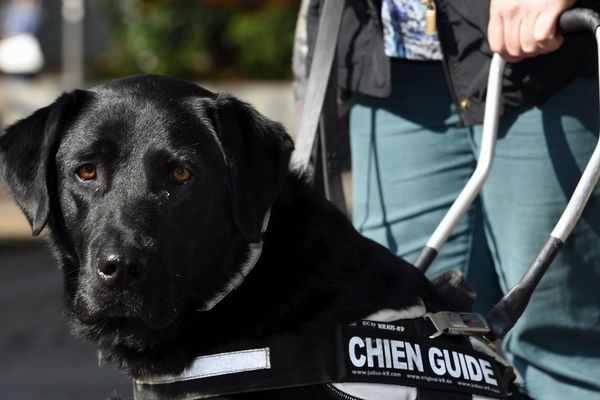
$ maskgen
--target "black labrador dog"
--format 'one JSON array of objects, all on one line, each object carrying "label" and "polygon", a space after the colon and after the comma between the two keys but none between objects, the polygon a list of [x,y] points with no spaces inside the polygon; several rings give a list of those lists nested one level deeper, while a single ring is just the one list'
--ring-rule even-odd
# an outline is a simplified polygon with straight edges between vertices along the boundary
[{"label": "black labrador dog", "polygon": [[[8,128],[0,140],[0,177],[26,215],[36,236],[46,227],[51,247],[63,274],[67,315],[75,335],[96,342],[104,357],[135,378],[182,373],[198,355],[225,342],[242,337],[258,339],[286,332],[299,335],[333,329],[338,323],[351,323],[382,309],[402,309],[422,303],[430,310],[453,308],[417,269],[357,232],[341,213],[311,188],[302,176],[288,169],[293,143],[282,127],[230,95],[215,94],[187,82],[156,75],[141,75],[109,82],[88,90],[75,90]],[[332,398],[321,384],[306,387],[230,396],[243,399]],[[248,258],[259,258],[251,271],[247,270]],[[263,243],[260,256],[251,250],[256,243]]]}]

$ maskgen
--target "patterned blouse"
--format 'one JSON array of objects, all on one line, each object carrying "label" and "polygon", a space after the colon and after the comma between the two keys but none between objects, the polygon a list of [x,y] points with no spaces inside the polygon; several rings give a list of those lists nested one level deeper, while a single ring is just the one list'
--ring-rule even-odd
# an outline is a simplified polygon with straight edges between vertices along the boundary
[{"label": "patterned blouse", "polygon": [[433,35],[429,35],[425,33],[425,21],[426,5],[420,0],[384,0],[382,6],[382,14],[384,37],[385,54],[390,57],[401,58],[415,60],[442,60],[442,54],[437,33]]}]

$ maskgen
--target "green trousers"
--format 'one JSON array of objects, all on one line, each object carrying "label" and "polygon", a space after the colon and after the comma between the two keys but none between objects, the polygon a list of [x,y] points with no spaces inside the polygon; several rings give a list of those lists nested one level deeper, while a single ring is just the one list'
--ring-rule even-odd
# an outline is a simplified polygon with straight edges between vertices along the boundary
[{"label": "green trousers", "polygon": [[[579,79],[542,105],[507,115],[501,119],[496,155],[490,177],[479,198],[459,225],[429,270],[430,275],[452,268],[460,268],[478,293],[475,309],[485,314],[498,299],[520,279],[541,248],[561,214],[598,140],[598,90],[596,81]],[[459,127],[457,114],[448,92],[441,64],[396,61],[392,63],[393,96],[386,100],[357,95],[351,113],[351,134],[353,173],[353,222],[360,232],[386,246],[409,261],[413,261],[474,170],[480,143],[482,126]],[[600,191],[597,187],[580,222],[537,289],[525,313],[503,342],[505,354],[518,368],[523,378],[525,390],[535,399],[562,399],[579,400],[600,399]]]}]

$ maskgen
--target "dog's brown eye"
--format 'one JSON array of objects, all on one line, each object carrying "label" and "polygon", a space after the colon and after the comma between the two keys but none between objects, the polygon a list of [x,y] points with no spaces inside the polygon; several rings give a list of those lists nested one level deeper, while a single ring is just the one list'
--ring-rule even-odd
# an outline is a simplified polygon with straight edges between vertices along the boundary
[{"label": "dog's brown eye", "polygon": [[190,178],[191,176],[191,172],[188,168],[184,167],[178,167],[174,169],[173,169],[171,173],[171,177],[175,183],[179,184],[183,184],[187,182]]},{"label": "dog's brown eye", "polygon": [[96,166],[94,164],[88,163],[79,167],[77,174],[81,179],[85,181],[92,180],[96,178],[97,174]]}]

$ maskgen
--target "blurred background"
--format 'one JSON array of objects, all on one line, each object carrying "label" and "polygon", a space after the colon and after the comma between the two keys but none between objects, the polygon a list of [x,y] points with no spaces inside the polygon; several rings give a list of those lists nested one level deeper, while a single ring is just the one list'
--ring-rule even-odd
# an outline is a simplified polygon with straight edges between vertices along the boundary
[{"label": "blurred background", "polygon": [[[301,0],[0,0],[0,129],[7,126],[37,109],[50,103],[62,92],[78,87],[89,87],[100,81],[141,73],[162,73],[194,81],[211,90],[225,90],[253,104],[260,112],[284,124],[291,134],[296,126],[291,80],[292,45]],[[62,290],[60,273],[41,239],[32,239],[27,221],[0,186],[0,399],[103,399],[115,390],[128,399],[131,395],[130,382],[110,366],[97,367],[94,346],[71,337],[62,314]]]}]

